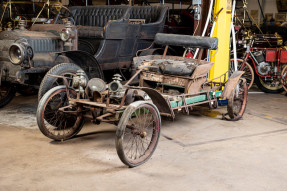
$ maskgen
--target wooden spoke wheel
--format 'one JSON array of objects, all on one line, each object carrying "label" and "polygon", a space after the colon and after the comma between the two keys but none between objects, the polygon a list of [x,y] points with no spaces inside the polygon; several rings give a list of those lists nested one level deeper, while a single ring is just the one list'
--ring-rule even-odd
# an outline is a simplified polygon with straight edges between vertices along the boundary
[{"label": "wooden spoke wheel", "polygon": [[118,155],[122,162],[130,167],[135,167],[144,163],[151,157],[156,148],[159,138],[160,134],[161,120],[159,112],[157,108],[151,103],[144,101],[138,101],[129,105],[127,109],[124,112],[119,122],[116,134],[116,147]]},{"label": "wooden spoke wheel", "polygon": [[247,84],[245,80],[246,79],[240,79],[237,85],[234,89],[230,98],[228,101],[227,110],[228,113],[227,113],[231,120],[235,121],[241,119],[245,111],[247,103],[247,97],[248,91]]},{"label": "wooden spoke wheel", "polygon": [[[72,114],[72,112],[76,113],[80,108],[73,107],[66,109],[70,112],[59,111],[59,108],[70,105],[68,100],[65,86],[58,86],[53,88],[45,94],[39,103],[37,111],[37,121],[39,128],[43,134],[49,138],[59,141],[68,139],[76,135],[81,129],[84,124],[84,118],[80,115]],[[76,98],[76,93],[74,89],[69,89],[69,93],[71,97]]]}]

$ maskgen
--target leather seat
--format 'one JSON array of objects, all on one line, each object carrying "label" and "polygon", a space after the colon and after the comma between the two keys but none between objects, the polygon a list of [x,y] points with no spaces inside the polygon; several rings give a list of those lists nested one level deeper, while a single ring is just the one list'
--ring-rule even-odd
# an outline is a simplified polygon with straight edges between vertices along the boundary
[{"label": "leather seat", "polygon": [[89,7],[81,6],[75,6],[70,8],[70,10],[72,14],[78,29],[78,33],[80,37],[104,38],[104,27],[109,20],[117,20],[122,19],[128,17],[125,15],[127,15],[129,7],[127,6],[87,6]]},{"label": "leather seat", "polygon": [[72,14],[75,21],[75,25],[77,26],[78,30],[79,37],[104,38],[105,30],[105,26],[110,20],[133,19],[145,19],[145,23],[147,24],[149,23],[164,22],[167,7],[140,6],[136,6],[132,7],[128,6],[120,6],[116,5],[114,6],[87,6],[89,7],[81,6],[76,6],[69,8]]},{"label": "leather seat", "polygon": [[131,6],[130,17],[128,18],[133,19],[145,19],[145,23],[152,23],[158,21],[159,18],[161,14],[162,7],[146,6],[133,6],[132,8]]},{"label": "leather seat", "polygon": [[75,6],[70,8],[70,10],[74,18],[75,22],[76,25],[91,26],[104,27],[106,23],[110,20],[116,20],[124,18],[126,15],[129,7],[127,6],[90,6],[86,7],[82,6]]},{"label": "leather seat", "polygon": [[207,37],[195,36],[185,35],[171,34],[157,33],[155,37],[154,42],[157,44],[163,45],[167,45],[180,46],[188,48],[201,48],[205,49],[216,50],[218,46],[218,39],[214,37]]}]

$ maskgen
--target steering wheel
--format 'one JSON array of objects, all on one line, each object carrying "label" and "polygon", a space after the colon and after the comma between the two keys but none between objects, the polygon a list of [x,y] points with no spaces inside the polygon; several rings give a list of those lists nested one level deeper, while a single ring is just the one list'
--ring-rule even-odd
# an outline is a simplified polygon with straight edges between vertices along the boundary
[{"label": "steering wheel", "polygon": [[62,5],[60,9],[56,14],[56,15],[53,20],[52,23],[55,24],[62,24],[66,22],[65,20],[69,19],[72,20],[72,21],[74,24],[74,20],[72,14],[69,9],[63,6]]}]

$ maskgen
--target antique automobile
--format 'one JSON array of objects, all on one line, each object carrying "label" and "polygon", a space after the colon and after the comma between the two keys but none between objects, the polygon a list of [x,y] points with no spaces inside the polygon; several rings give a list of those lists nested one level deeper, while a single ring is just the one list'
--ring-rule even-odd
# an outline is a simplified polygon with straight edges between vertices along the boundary
[{"label": "antique automobile", "polygon": [[[88,7],[71,7],[69,10],[70,15],[67,16],[66,8],[61,9],[53,20],[53,24],[35,24],[28,30],[25,29],[25,22],[20,22],[18,29],[12,30],[8,29],[0,33],[0,77],[1,81],[0,90],[0,107],[4,106],[10,102],[14,96],[16,91],[22,91],[32,88],[39,89],[39,99],[50,89],[63,81],[45,76],[46,73],[56,75],[64,75],[68,76],[73,74],[80,69],[84,70],[87,78],[91,78],[96,77],[109,79],[115,70],[128,71],[132,62],[132,58],[136,55],[137,50],[151,46],[156,33],[162,31],[166,15],[167,8],[146,6],[139,7],[119,6],[90,6]],[[42,80],[46,82],[41,83]]]},{"label": "antique automobile", "polygon": [[[106,84],[102,79],[94,78],[87,81],[84,71],[79,70],[72,80],[72,86],[68,83],[68,78],[63,76],[48,74],[52,78],[58,78],[63,80],[65,85],[55,87],[47,92],[42,98],[39,103],[36,116],[39,128],[44,135],[54,140],[61,141],[71,138],[77,134],[84,125],[85,119],[90,120],[95,124],[99,124],[103,122],[109,123],[117,125],[116,136],[116,147],[118,155],[122,162],[130,167],[135,167],[144,163],[151,157],[155,150],[159,139],[161,124],[161,116],[175,118],[175,114],[180,111],[186,114],[190,113],[194,106],[208,104],[210,108],[217,108],[217,104],[218,98],[228,99],[227,114],[223,114],[223,118],[234,121],[239,120],[243,115],[246,107],[247,99],[247,88],[246,81],[240,77],[245,72],[239,71],[235,71],[226,83],[227,72],[217,79],[207,80],[207,74],[214,63],[205,61],[175,56],[166,56],[166,50],[163,55],[152,55],[135,57],[134,62],[138,70],[130,80],[123,84],[121,80],[121,75],[115,74],[113,79],[110,83]],[[181,46],[192,48],[200,48],[217,49],[217,38],[201,37],[158,33],[155,38],[155,44]],[[139,86],[131,86],[130,84],[138,75],[140,80]]]},{"label": "antique automobile", "polygon": [[237,36],[237,54],[239,58],[243,57],[246,50],[247,45],[251,40],[252,38],[253,42],[253,45],[254,47],[263,48],[267,47],[272,48],[276,48],[280,47],[284,45],[284,40],[282,36],[277,33],[273,34],[264,34],[260,33],[263,31],[259,31],[259,33],[256,33],[250,29],[248,30],[242,27],[243,28],[238,29]]},{"label": "antique automobile", "polygon": [[265,34],[260,33],[260,30],[259,33],[255,33],[255,32],[251,30],[247,30],[243,28],[240,28],[238,34],[238,44],[244,46],[248,41],[252,39],[254,40],[253,44],[254,46],[263,48],[264,47],[273,47],[271,48],[279,47],[283,45],[283,40],[282,36],[277,33],[271,34],[263,33]]},{"label": "antique automobile", "polygon": [[25,21],[26,25],[27,25],[26,28],[30,28],[30,26],[34,23],[40,24],[47,23],[51,23],[54,21],[53,20],[60,10],[66,8],[62,6],[62,4],[58,1],[53,1],[48,0],[47,2],[24,1],[7,1],[2,3],[2,9],[0,12],[0,19],[1,29],[13,29],[18,26],[19,21]]},{"label": "antique automobile", "polygon": [[[238,70],[245,71],[244,77],[246,78],[249,89],[252,85],[254,81],[260,90],[269,93],[279,93],[283,91],[283,87],[286,91],[287,87],[286,81],[287,59],[287,51],[285,47],[273,48],[266,48],[254,47],[253,43],[256,39],[252,38],[246,43],[246,50],[242,58],[243,59],[237,59],[238,66]],[[234,64],[234,60],[232,58],[231,62],[231,66],[235,65]]]}]

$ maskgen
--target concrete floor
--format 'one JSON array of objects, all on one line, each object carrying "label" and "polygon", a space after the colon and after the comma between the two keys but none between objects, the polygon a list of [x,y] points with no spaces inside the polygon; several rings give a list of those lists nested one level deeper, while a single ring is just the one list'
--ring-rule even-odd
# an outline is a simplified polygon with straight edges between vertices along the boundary
[{"label": "concrete floor", "polygon": [[19,96],[7,107],[0,110],[0,191],[17,190],[82,190],[145,190],[209,190],[216,191],[247,190],[258,191],[265,190],[287,191],[287,185],[287,102],[287,97],[280,94],[269,94],[258,93],[249,95],[248,106],[243,120],[232,122],[221,120],[220,116],[214,117],[220,112],[224,112],[222,108],[210,114],[203,110],[190,116],[178,115],[175,121],[163,121],[161,137],[157,149],[151,159],[145,164],[139,167],[130,169],[123,165],[116,154],[114,139],[115,135],[115,127],[108,125],[94,126],[88,123],[76,138],[63,142],[54,142],[42,135],[37,128],[35,119],[36,97],[25,97]]}]

